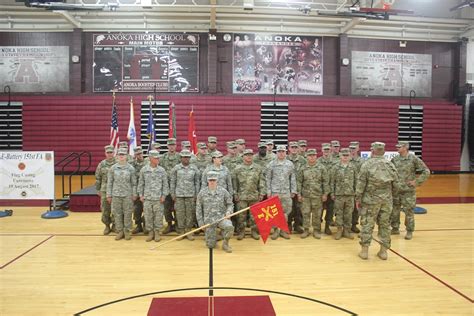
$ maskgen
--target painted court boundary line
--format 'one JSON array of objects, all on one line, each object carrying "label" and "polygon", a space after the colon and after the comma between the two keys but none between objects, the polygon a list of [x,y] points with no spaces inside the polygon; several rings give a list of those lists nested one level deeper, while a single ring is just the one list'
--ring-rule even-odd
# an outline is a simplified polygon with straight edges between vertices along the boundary
[{"label": "painted court boundary line", "polygon": [[36,248],[49,240],[54,237],[54,235],[50,235],[48,238],[42,241],[31,248],[18,256],[7,263],[0,267],[0,269],[2,269],[19,259]]}]

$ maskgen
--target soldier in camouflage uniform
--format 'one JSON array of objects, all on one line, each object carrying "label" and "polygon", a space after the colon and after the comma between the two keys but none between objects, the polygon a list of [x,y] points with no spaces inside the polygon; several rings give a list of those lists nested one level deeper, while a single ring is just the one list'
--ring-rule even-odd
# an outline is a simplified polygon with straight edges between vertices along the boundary
[{"label": "soldier in camouflage uniform", "polygon": [[[144,224],[142,224],[144,219],[143,216],[143,203],[140,199],[134,200],[134,210],[133,215],[136,227],[132,232],[132,234],[136,234],[144,231]],[[140,174],[140,170],[144,167],[146,163],[144,159],[142,150],[139,146],[134,149],[135,158],[131,164],[135,170],[137,182]]]},{"label": "soldier in camouflage uniform", "polygon": [[338,240],[342,237],[350,239],[354,238],[351,233],[352,221],[352,217],[355,201],[354,199],[356,186],[357,177],[358,173],[354,165],[350,163],[350,152],[349,148],[343,148],[340,152],[340,162],[333,166],[330,173],[330,183],[332,199],[335,201],[334,208],[336,219],[337,232],[334,239]]},{"label": "soldier in camouflage uniform", "polygon": [[274,142],[270,140],[266,142],[267,150],[267,156],[268,156],[270,160],[272,160],[276,159],[276,155],[273,151],[274,146]]},{"label": "soldier in camouflage uniform", "polygon": [[216,151],[211,155],[212,159],[212,163],[206,168],[202,174],[201,179],[201,187],[205,187],[207,184],[207,174],[211,171],[215,171],[218,175],[218,184],[232,195],[234,194],[231,174],[228,168],[222,165],[222,160],[223,156],[221,152]]},{"label": "soldier in camouflage uniform", "polygon": [[131,238],[130,232],[132,227],[132,223],[133,201],[137,198],[136,194],[137,190],[137,180],[134,169],[127,161],[127,152],[125,148],[120,148],[118,152],[118,162],[109,169],[107,177],[107,201],[111,203],[111,207],[114,217],[117,233],[116,240],[121,240],[124,236],[126,240],[130,240]]},{"label": "soldier in camouflage uniform", "polygon": [[[322,150],[323,154],[322,157],[318,158],[317,163],[322,165],[327,169],[328,175],[334,163],[331,154],[331,145],[328,143],[322,143]],[[331,235],[332,233],[330,229],[330,224],[332,220],[333,216],[333,203],[329,195],[327,201],[323,204],[323,208],[326,209],[325,220],[325,226],[324,233],[327,235]]]},{"label": "soldier in camouflage uniform", "polygon": [[[167,142],[168,152],[164,154],[160,160],[160,164],[166,171],[168,176],[168,180],[172,179],[171,178],[171,171],[174,167],[180,163],[180,157],[176,150],[176,138],[168,138]],[[162,234],[167,234],[175,230],[175,224],[173,224],[173,220],[175,223],[177,219],[175,215],[174,204],[170,194],[165,198],[164,209],[164,215],[167,225]]]},{"label": "soldier in camouflage uniform", "polygon": [[142,168],[139,175],[138,188],[138,194],[144,205],[144,208],[146,231],[148,231],[148,236],[146,240],[148,243],[154,239],[157,242],[161,240],[160,234],[163,224],[163,215],[165,198],[169,193],[169,187],[167,174],[164,168],[158,165],[159,163],[159,152],[155,150],[150,150],[149,155],[149,163]]},{"label": "soldier in camouflage uniform", "polygon": [[[238,205],[237,210],[243,209],[252,205],[262,200],[265,193],[265,183],[262,169],[257,164],[253,163],[253,149],[246,149],[243,153],[243,164],[241,164],[234,170],[233,177],[234,199]],[[244,212],[237,215],[237,230],[238,234],[237,239],[242,240],[245,236],[246,219],[247,219],[248,212]],[[253,216],[250,216],[251,237],[257,240],[260,238]]]},{"label": "soldier in camouflage uniform", "polygon": [[245,140],[243,139],[236,139],[234,142],[236,146],[236,153],[240,158],[243,154],[244,149],[245,151],[246,145]]},{"label": "soldier in camouflage uniform", "polygon": [[[126,141],[121,141],[123,142],[119,142],[119,149],[121,148],[125,148],[127,151],[127,162],[130,163],[133,161],[133,157],[128,153],[128,142]],[[116,157],[116,162],[118,162],[118,157]]]},{"label": "soldier in camouflage uniform", "polygon": [[258,153],[255,154],[252,161],[261,167],[263,172],[265,173],[267,166],[270,162],[272,158],[268,155],[266,143],[264,142],[259,142],[258,145]]},{"label": "soldier in camouflage uniform", "polygon": [[[360,171],[361,166],[363,162],[359,154],[359,142],[357,141],[352,141],[349,146],[351,157],[350,163],[353,164],[356,169],[357,173],[357,175]],[[352,217],[352,224],[351,231],[357,234],[361,232],[357,226],[359,222],[359,212],[356,206],[354,204],[354,209]]]},{"label": "soldier in camouflage uniform", "polygon": [[211,157],[210,156],[207,152],[207,147],[205,143],[199,142],[201,143],[197,143],[198,152],[196,156],[192,157],[191,158],[191,163],[197,166],[201,174],[205,169],[206,167],[212,163]]},{"label": "soldier in camouflage uniform", "polygon": [[[298,200],[297,196],[293,197],[292,210],[288,217],[288,226],[291,232],[296,233],[303,233],[303,216],[301,210],[301,204]],[[307,162],[305,158],[299,154],[299,147],[298,142],[290,142],[289,150],[289,154],[286,158],[294,164],[296,176],[298,172]]]},{"label": "soldier in camouflage uniform", "polygon": [[[199,226],[201,226],[212,223],[224,217],[232,214],[234,208],[231,194],[223,188],[217,184],[218,174],[211,170],[207,175],[207,180],[208,184],[200,191],[197,197],[196,208],[196,213]],[[210,226],[205,229],[206,246],[209,248],[215,248],[217,240],[216,231],[217,227],[221,229],[224,233],[224,241],[222,247],[223,250],[229,253],[233,251],[229,244],[229,240],[233,236],[234,228],[230,219],[224,219],[215,224]]]},{"label": "soldier in camouflage uniform", "polygon": [[95,187],[99,196],[101,200],[101,205],[102,221],[105,226],[105,228],[102,234],[107,235],[112,231],[110,225],[112,224],[111,207],[107,200],[107,175],[109,170],[116,162],[114,156],[114,147],[110,145],[104,146],[106,159],[102,160],[98,165],[96,169],[95,174],[96,182]]},{"label": "soldier in camouflage uniform", "polygon": [[307,140],[298,140],[298,154],[306,158],[307,144]]},{"label": "soldier in camouflage uniform", "polygon": [[368,248],[372,240],[372,235],[375,224],[377,221],[379,230],[378,235],[381,241],[381,246],[377,256],[383,260],[387,260],[387,249],[391,247],[390,228],[390,216],[392,212],[393,195],[397,190],[398,180],[397,171],[391,162],[385,160],[384,155],[385,144],[380,142],[374,142],[371,147],[371,158],[364,162],[359,173],[356,189],[356,204],[360,211],[361,223],[362,227],[360,237],[361,250],[359,254],[360,258],[366,260],[368,257]]},{"label": "soldier in camouflage uniform", "polygon": [[210,155],[216,151],[217,151],[217,137],[213,136],[209,136],[208,139],[208,143],[207,148],[208,146],[208,152]]},{"label": "soldier in camouflage uniform", "polygon": [[[277,159],[270,162],[267,168],[266,180],[267,192],[267,198],[275,195],[279,196],[285,215],[285,219],[288,220],[288,215],[292,209],[292,198],[297,194],[297,190],[295,170],[293,163],[286,159],[286,147],[283,145],[277,145]],[[277,239],[279,235],[286,239],[290,239],[290,236],[285,232],[274,227],[271,236],[273,240]]]},{"label": "soldier in camouflage uniform", "polygon": [[400,141],[397,145],[399,155],[395,157],[391,160],[398,172],[400,190],[394,198],[394,202],[391,217],[392,234],[399,234],[400,218],[400,211],[402,208],[405,213],[405,224],[407,232],[404,239],[411,240],[415,227],[414,209],[416,205],[416,188],[424,183],[428,178],[431,172],[422,160],[411,153],[409,153],[409,143],[405,141]]},{"label": "soldier in camouflage uniform", "polygon": [[326,200],[329,192],[329,176],[325,167],[321,164],[317,163],[317,149],[309,149],[307,152],[308,163],[298,171],[297,182],[298,199],[302,204],[303,221],[304,231],[300,238],[305,238],[309,236],[310,232],[311,225],[313,229],[313,237],[317,239],[321,239],[321,215],[323,204]]},{"label": "soldier in camouflage uniform", "polygon": [[338,140],[334,140],[332,141],[331,142],[331,152],[332,158],[335,162],[339,162],[340,154],[339,155],[340,149],[340,143]]},{"label": "soldier in camouflage uniform", "polygon": [[[156,152],[160,153],[160,144],[158,143],[153,143],[151,146],[150,152],[152,150],[158,151]],[[150,162],[149,156],[148,155],[144,160],[144,164],[145,166],[149,164]],[[149,153],[147,154],[149,155]]]},{"label": "soldier in camouflage uniform", "polygon": [[[178,226],[177,231],[178,235],[179,235],[192,230],[195,220],[195,200],[200,188],[200,173],[197,167],[190,163],[191,153],[189,150],[184,150],[180,152],[181,159],[181,163],[173,168],[171,172],[170,190],[172,198],[175,203],[175,206]],[[195,240],[191,233],[185,237],[189,240]]]},{"label": "soldier in camouflage uniform", "polygon": [[227,155],[223,157],[222,162],[222,164],[228,168],[231,173],[232,173],[239,163],[240,158],[237,154],[236,149],[237,145],[233,142],[227,142],[226,147],[227,145]]}]

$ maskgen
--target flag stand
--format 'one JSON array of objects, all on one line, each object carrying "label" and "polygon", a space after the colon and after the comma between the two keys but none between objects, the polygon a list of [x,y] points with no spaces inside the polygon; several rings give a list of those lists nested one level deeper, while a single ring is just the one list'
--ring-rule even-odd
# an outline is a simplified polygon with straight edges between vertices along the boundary
[{"label": "flag stand", "polygon": [[40,216],[44,219],[53,219],[67,217],[68,215],[68,213],[62,210],[56,209],[56,198],[54,198],[53,201],[53,205],[52,210],[48,210]]}]

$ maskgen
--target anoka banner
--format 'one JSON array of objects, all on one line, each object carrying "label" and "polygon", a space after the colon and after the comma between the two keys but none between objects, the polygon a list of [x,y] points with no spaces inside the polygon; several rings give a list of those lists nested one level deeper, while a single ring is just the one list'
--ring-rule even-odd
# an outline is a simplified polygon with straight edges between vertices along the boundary
[{"label": "anoka banner", "polygon": [[54,199],[54,152],[50,151],[6,151],[0,153],[0,199],[22,199],[26,200],[33,199]]}]

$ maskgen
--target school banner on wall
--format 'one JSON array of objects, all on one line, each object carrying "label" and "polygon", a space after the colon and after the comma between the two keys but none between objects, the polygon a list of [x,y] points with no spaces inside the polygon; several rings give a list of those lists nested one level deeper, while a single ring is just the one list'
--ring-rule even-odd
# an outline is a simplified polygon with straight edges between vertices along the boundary
[{"label": "school banner on wall", "polygon": [[273,94],[275,86],[277,94],[323,95],[323,44],[322,37],[288,35],[250,34],[241,34],[234,34],[233,41],[233,93],[246,93]]},{"label": "school banner on wall", "polygon": [[54,199],[54,152],[50,151],[33,151],[29,152],[23,151],[5,151],[0,153],[0,199]]},{"label": "school banner on wall", "polygon": [[157,92],[199,92],[199,34],[171,33],[151,33],[109,33],[93,34],[93,50],[94,54],[93,73],[93,92],[109,92],[115,89],[120,92],[129,92],[152,91],[156,87]]},{"label": "school banner on wall", "polygon": [[409,96],[411,89],[415,91],[417,97],[431,97],[432,69],[432,56],[428,54],[413,54],[381,52],[352,51],[352,68],[351,89],[353,95],[369,95],[392,96]]},{"label": "school banner on wall", "polygon": [[69,92],[69,46],[0,46],[0,87],[8,85],[12,92]]}]

